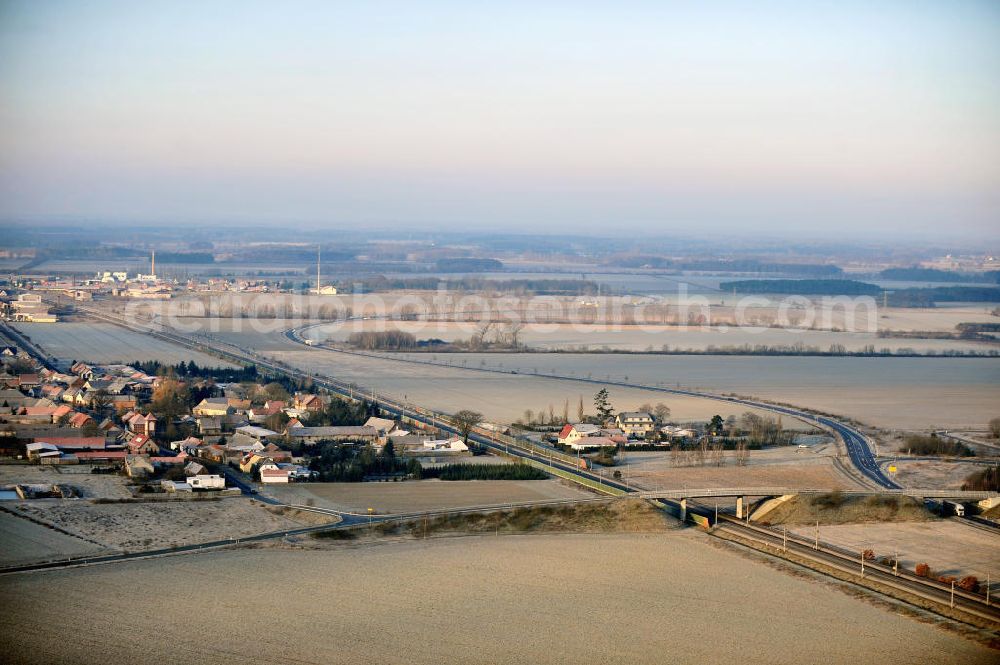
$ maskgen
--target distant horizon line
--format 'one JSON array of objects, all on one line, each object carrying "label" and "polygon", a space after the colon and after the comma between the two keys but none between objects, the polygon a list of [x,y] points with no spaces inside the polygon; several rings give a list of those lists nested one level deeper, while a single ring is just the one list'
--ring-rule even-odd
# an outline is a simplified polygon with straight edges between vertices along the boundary
[{"label": "distant horizon line", "polygon": [[[898,231],[865,230],[865,238],[847,239],[843,234],[852,232],[849,227],[819,231],[814,228],[782,231],[765,227],[747,228],[727,224],[713,225],[702,222],[677,222],[677,228],[642,229],[643,223],[610,222],[618,231],[614,233],[595,228],[536,227],[531,229],[491,223],[470,228],[459,222],[436,223],[399,220],[374,222],[279,219],[274,220],[221,218],[190,219],[97,217],[90,215],[19,215],[0,218],[0,226],[15,227],[31,225],[55,228],[84,223],[101,228],[120,228],[128,225],[140,231],[168,225],[175,227],[194,227],[209,224],[230,228],[251,228],[255,230],[286,229],[288,224],[296,224],[302,231],[351,233],[372,232],[397,232],[404,230],[411,234],[422,235],[444,234],[470,236],[541,237],[581,237],[596,239],[620,237],[621,233],[639,234],[650,239],[716,238],[721,237],[752,239],[762,242],[784,240],[791,238],[806,241],[866,244],[890,241],[908,246],[945,242],[956,245],[984,242],[995,243],[1000,250],[1000,234],[970,230],[957,231],[944,229],[939,232],[924,230],[907,232],[904,240]],[[701,226],[696,232],[680,227]],[[986,249],[980,248],[983,253],[993,253]]]}]

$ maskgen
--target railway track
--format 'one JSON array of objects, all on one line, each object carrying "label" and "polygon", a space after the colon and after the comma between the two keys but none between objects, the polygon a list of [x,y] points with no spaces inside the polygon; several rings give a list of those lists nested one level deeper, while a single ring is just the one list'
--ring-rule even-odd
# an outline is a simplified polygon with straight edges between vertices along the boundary
[{"label": "railway track", "polygon": [[715,529],[757,542],[776,552],[790,553],[862,579],[875,582],[931,602],[939,604],[1000,625],[1000,607],[992,603],[988,604],[984,596],[933,580],[919,577],[909,571],[895,570],[890,566],[864,559],[861,551],[854,553],[792,534],[780,533],[772,528],[744,523],[734,517],[720,515]]},{"label": "railway track", "polygon": [[[119,319],[92,310],[79,308],[95,318],[238,363],[254,363],[269,371],[298,379],[310,379],[317,385],[339,395],[352,398],[365,394],[354,384],[305,372],[232,345],[226,345],[216,342],[201,342],[170,332],[132,325]],[[931,602],[942,604],[988,621],[1000,624],[1000,609],[989,603],[981,596],[958,589],[943,588],[941,583],[916,576],[907,572],[895,572],[881,564],[864,562],[866,578]],[[856,560],[849,554],[827,545],[816,546],[801,537],[779,534],[768,528],[745,523],[728,515],[721,514],[713,527],[774,548],[778,543],[783,549],[848,573],[860,572],[861,552]],[[468,438],[496,453],[533,462],[586,481],[585,486],[614,495],[627,495],[637,491],[624,483],[603,477],[578,467],[572,457],[568,461],[550,453],[529,448],[517,439],[497,440],[495,434],[474,430]],[[455,434],[460,433],[443,416],[384,397],[377,397],[373,400],[382,409],[392,414]],[[847,426],[829,419],[783,407],[719,396],[711,398],[743,403],[824,422],[843,436],[855,437],[855,444],[868,446],[865,437]],[[712,520],[712,514],[704,507],[688,506],[687,512]],[[679,502],[665,499],[659,502],[679,511]],[[703,394],[690,391],[659,389],[663,391],[699,396]],[[888,489],[899,489],[899,486],[882,476]],[[303,534],[318,529],[299,529]]]}]

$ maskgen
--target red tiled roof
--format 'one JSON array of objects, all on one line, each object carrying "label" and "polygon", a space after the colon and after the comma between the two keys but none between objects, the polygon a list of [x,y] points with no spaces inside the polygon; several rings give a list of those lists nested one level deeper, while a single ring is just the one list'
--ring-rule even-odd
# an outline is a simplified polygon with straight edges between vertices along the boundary
[{"label": "red tiled roof", "polygon": [[20,415],[38,416],[45,415],[51,416],[55,414],[56,408],[54,407],[22,407]]},{"label": "red tiled roof", "polygon": [[260,476],[277,477],[287,476],[288,474],[287,470],[277,469],[262,469],[260,472]]},{"label": "red tiled roof", "polygon": [[75,413],[69,420],[69,425],[76,427],[81,427],[93,419],[88,415],[83,413]]},{"label": "red tiled roof", "polygon": [[107,460],[119,459],[124,460],[127,453],[124,451],[80,451],[73,454],[79,459],[109,459]]}]

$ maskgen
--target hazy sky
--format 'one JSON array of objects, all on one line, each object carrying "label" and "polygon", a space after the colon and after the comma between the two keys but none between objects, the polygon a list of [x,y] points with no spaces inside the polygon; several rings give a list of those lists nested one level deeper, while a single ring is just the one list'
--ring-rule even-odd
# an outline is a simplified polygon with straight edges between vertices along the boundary
[{"label": "hazy sky", "polygon": [[367,224],[435,228],[608,231],[795,230],[878,233],[940,231],[1000,236],[1000,2],[558,2],[222,2],[56,2],[0,0],[0,219],[24,221],[54,218],[205,222],[307,222],[347,228]]}]

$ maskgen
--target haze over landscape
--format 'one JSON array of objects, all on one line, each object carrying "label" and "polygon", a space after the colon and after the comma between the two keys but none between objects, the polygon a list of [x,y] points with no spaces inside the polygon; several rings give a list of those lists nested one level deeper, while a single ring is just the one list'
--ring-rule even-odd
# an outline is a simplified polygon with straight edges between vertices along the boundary
[{"label": "haze over landscape", "polygon": [[596,232],[612,229],[645,232],[713,230],[821,232],[825,228],[869,234],[988,235],[996,230],[1000,127],[1000,10],[994,2],[715,3],[710,9],[679,3],[509,3],[484,9],[461,2],[297,3],[294,12],[272,3],[219,2],[210,3],[4,3],[0,11],[0,126],[0,215],[8,220],[83,219],[99,221],[278,222],[424,228]]},{"label": "haze over landscape", "polygon": [[1000,93],[1000,5],[995,2],[534,2],[162,2],[0,0],[0,662],[16,664],[217,663],[996,663],[1000,658]]}]

